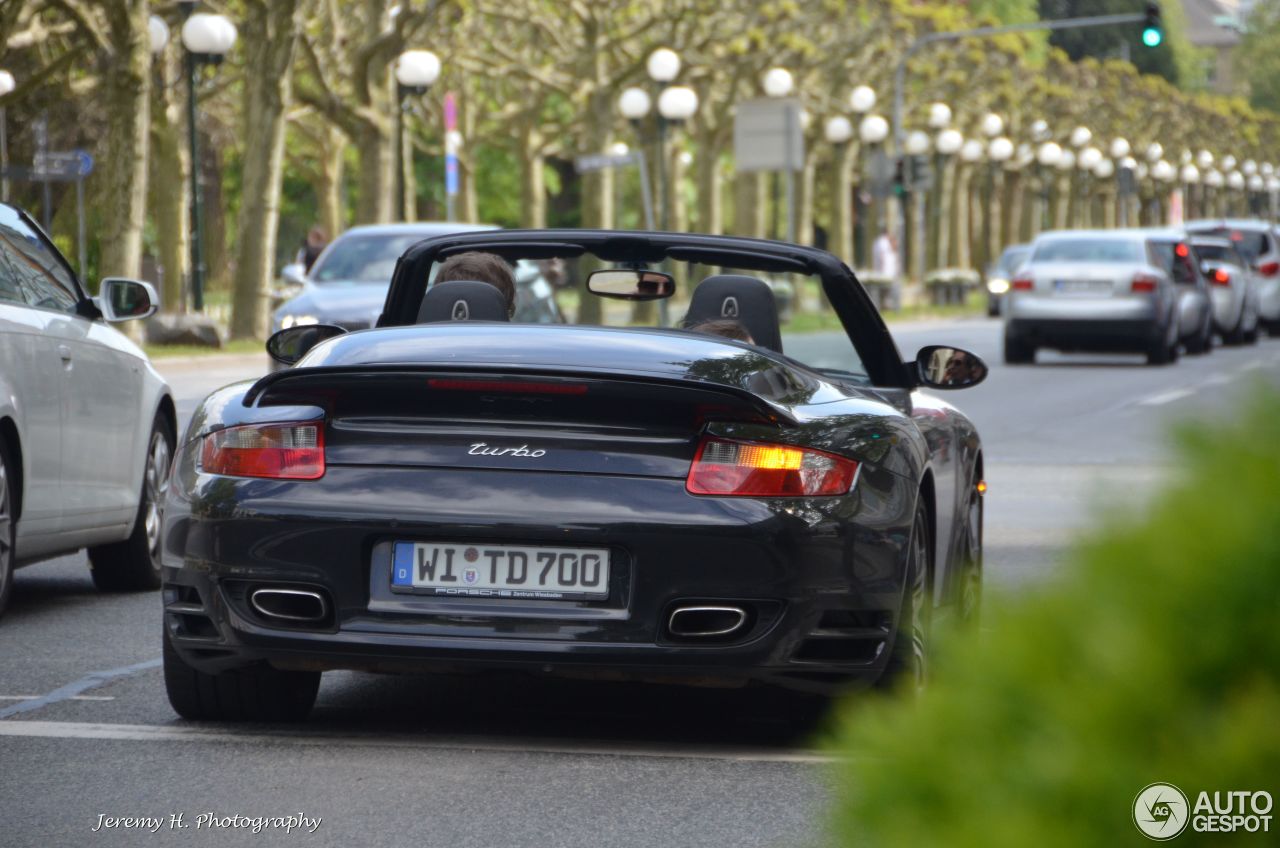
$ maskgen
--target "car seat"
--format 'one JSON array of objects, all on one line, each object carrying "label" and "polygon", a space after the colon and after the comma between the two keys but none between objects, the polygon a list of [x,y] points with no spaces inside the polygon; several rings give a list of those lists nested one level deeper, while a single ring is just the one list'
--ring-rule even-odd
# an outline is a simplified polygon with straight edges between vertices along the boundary
[{"label": "car seat", "polygon": [[510,321],[505,297],[495,285],[480,281],[448,281],[433,284],[424,295],[418,312],[417,323],[431,323],[451,321]]},{"label": "car seat", "polygon": [[782,344],[779,319],[772,289],[760,279],[742,275],[716,275],[704,279],[694,290],[685,320],[685,327],[709,320],[732,319],[739,321],[749,332],[755,344],[782,353]]}]

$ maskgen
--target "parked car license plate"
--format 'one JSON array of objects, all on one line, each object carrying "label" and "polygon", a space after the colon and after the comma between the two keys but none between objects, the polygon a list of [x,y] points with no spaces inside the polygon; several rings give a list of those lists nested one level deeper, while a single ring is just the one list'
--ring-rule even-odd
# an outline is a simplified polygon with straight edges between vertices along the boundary
[{"label": "parked car license plate", "polygon": [[1063,294],[1105,294],[1110,293],[1112,286],[1110,281],[1104,280],[1072,279],[1060,279],[1055,281],[1055,292]]},{"label": "parked car license plate", "polygon": [[563,599],[567,598],[602,599],[607,597],[610,559],[608,549],[592,548],[498,545],[486,545],[461,542],[395,542],[393,555],[392,587],[440,595],[503,598]]}]

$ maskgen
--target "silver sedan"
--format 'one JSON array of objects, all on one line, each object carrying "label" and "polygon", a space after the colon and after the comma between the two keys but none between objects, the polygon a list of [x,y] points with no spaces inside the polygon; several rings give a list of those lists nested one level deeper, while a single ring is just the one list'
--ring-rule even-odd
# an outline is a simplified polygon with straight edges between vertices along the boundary
[{"label": "silver sedan", "polygon": [[1039,347],[1070,351],[1129,352],[1145,353],[1150,364],[1165,364],[1176,360],[1181,343],[1193,354],[1210,350],[1212,319],[1207,283],[1192,259],[1184,235],[1173,230],[1078,230],[1043,233],[1033,244],[1031,256],[1012,281],[1005,316],[1005,361],[1011,364],[1031,363]]},{"label": "silver sedan", "polygon": [[1226,344],[1235,345],[1256,342],[1259,326],[1259,286],[1250,264],[1237,249],[1235,243],[1226,238],[1193,234],[1190,239],[1193,251],[1209,281],[1214,319],[1214,328]]}]

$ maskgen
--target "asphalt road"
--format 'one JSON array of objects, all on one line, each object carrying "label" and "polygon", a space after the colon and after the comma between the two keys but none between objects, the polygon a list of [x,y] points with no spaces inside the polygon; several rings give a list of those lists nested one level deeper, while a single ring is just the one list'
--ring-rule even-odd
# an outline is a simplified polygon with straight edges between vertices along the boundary
[{"label": "asphalt road", "polygon": [[[311,721],[299,728],[193,725],[176,719],[165,699],[159,664],[160,604],[152,594],[101,596],[91,586],[84,557],[74,555],[18,572],[12,606],[0,626],[0,846],[56,845],[225,844],[524,846],[768,846],[818,843],[826,800],[823,759],[806,736],[816,727],[812,703],[740,692],[515,679],[432,679],[327,674]],[[992,320],[900,325],[894,333],[907,356],[926,343],[950,343],[969,348],[993,364],[988,383],[953,396],[981,430],[987,454],[987,576],[992,602],[1028,591],[1051,591],[1069,543],[1103,519],[1120,522],[1137,512],[1170,473],[1167,433],[1175,421],[1229,416],[1258,381],[1280,386],[1280,339],[1183,360],[1174,367],[1148,368],[1137,358],[1046,355],[1036,367],[1006,368],[999,363],[999,325]],[[162,362],[184,420],[201,396],[220,385],[262,370],[262,357],[229,357],[215,362]],[[321,816],[315,829],[253,831],[226,816]],[[160,825],[108,827],[99,816],[159,816]],[[787,341],[794,355],[831,338],[815,335]],[[221,817],[213,830],[201,814]]]}]

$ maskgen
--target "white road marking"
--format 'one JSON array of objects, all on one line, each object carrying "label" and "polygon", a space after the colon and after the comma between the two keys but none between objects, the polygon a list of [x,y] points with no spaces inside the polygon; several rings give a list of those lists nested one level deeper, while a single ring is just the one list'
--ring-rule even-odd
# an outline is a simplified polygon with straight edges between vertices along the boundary
[{"label": "white road marking", "polygon": [[610,746],[597,743],[581,743],[568,740],[513,742],[480,737],[426,737],[401,734],[356,734],[306,730],[259,732],[224,729],[220,727],[176,725],[145,725],[20,720],[0,722],[0,736],[15,737],[148,742],[182,742],[240,744],[282,743],[323,747],[375,747],[379,748],[453,750],[493,753],[538,753],[601,756],[618,756],[807,764],[835,763],[839,758],[814,751],[702,746],[656,747],[635,743]]},{"label": "white road marking", "polygon": [[150,660],[124,667],[92,672],[45,695],[28,700],[21,700],[9,706],[0,708],[0,720],[7,719],[15,715],[38,710],[50,705],[73,698],[90,689],[98,687],[119,679],[161,666],[162,660],[158,657]]},{"label": "white road marking", "polygon": [[1208,386],[1225,385],[1232,382],[1232,378],[1228,376],[1219,374],[1208,378],[1201,383],[1202,386]]},{"label": "white road marking", "polygon": [[1137,402],[1141,405],[1152,406],[1162,405],[1193,395],[1195,390],[1188,388],[1180,388],[1149,396]]},{"label": "white road marking", "polygon": [[1261,368],[1264,363],[1260,361],[1255,360],[1242,364],[1237,370],[1242,373]]},{"label": "white road marking", "polygon": [[[39,695],[0,695],[0,700],[7,701],[24,701],[35,700],[44,697]],[[93,696],[77,695],[69,698],[68,700],[85,701],[110,701],[115,700],[115,696]]]}]

